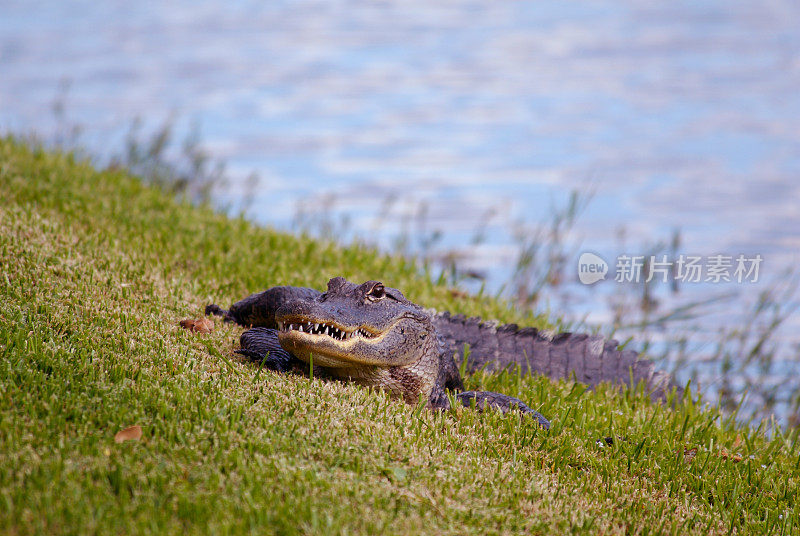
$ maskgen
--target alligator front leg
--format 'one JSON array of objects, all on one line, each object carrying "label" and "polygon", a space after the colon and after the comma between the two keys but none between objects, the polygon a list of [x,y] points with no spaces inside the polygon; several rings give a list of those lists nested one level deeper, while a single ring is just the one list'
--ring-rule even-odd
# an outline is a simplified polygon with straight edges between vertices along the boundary
[{"label": "alligator front leg", "polygon": [[286,372],[292,369],[295,365],[299,365],[300,361],[294,356],[281,347],[277,335],[277,330],[261,327],[257,327],[246,331],[240,337],[241,349],[235,350],[235,352],[245,356],[256,362],[264,362],[264,366],[269,369],[280,372]]}]

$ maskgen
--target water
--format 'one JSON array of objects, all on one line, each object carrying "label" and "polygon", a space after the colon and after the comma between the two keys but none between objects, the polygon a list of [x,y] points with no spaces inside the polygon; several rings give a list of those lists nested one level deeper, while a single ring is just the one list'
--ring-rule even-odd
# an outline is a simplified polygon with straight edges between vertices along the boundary
[{"label": "water", "polygon": [[[800,6],[793,0],[765,2],[718,0],[653,3],[649,1],[539,2],[308,2],[104,2],[5,0],[0,5],[0,130],[51,136],[61,127],[51,110],[54,99],[63,98],[68,122],[84,125],[81,143],[100,156],[118,151],[130,122],[139,116],[151,127],[173,115],[184,130],[192,120],[200,124],[205,145],[239,179],[214,194],[219,203],[242,208],[255,220],[286,229],[296,228],[297,213],[324,210],[335,223],[344,214],[350,223],[337,231],[345,238],[365,235],[387,246],[405,228],[412,253],[423,247],[415,237],[443,231],[427,252],[459,251],[461,267],[485,273],[492,292],[510,279],[519,243],[512,231],[521,224],[545,221],[552,206],[562,206],[572,190],[595,192],[567,239],[569,276],[574,279],[578,252],[592,250],[612,263],[618,254],[647,254],[649,245],[680,230],[682,253],[763,256],[759,284],[683,285],[678,295],[658,290],[662,310],[728,293],[735,295],[692,323],[702,335],[692,344],[697,357],[707,354],[717,329],[744,321],[759,293],[800,261]],[[622,285],[605,282],[589,288],[573,282],[547,297],[554,314],[605,326],[614,318],[608,303],[627,292]],[[798,386],[785,378],[797,376],[798,318],[794,314],[777,333],[780,359],[770,378],[788,397]],[[695,367],[713,391],[718,365],[705,366],[699,361],[677,372],[684,380]],[[668,340],[672,329],[627,335]],[[253,170],[262,178],[254,193],[244,179]]]}]

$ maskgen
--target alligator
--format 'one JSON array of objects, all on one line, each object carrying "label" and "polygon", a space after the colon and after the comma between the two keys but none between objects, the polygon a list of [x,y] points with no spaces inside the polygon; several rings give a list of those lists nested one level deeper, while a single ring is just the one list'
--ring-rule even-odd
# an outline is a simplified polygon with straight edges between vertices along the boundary
[{"label": "alligator", "polygon": [[604,382],[644,382],[649,392],[662,395],[673,386],[669,375],[655,370],[653,363],[631,350],[619,350],[617,341],[594,335],[559,333],[482,320],[424,308],[406,299],[400,291],[373,280],[357,285],[338,276],[329,281],[325,292],[303,287],[279,286],[246,297],[225,310],[215,304],[207,305],[205,312],[249,328],[241,336],[241,348],[236,352],[279,372],[302,369],[381,389],[412,404],[424,401],[431,409],[449,409],[451,401],[480,410],[494,408],[504,412],[516,410],[535,419],[543,429],[551,425],[546,418],[515,397],[486,391],[465,391],[455,356],[465,356],[467,371],[495,371],[518,366],[521,373],[543,374],[553,378],[572,378],[591,386]]}]

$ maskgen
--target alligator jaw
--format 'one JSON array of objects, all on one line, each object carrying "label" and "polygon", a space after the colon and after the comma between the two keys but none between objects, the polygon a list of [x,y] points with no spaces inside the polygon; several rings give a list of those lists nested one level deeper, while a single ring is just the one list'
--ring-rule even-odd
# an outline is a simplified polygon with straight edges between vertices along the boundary
[{"label": "alligator jaw", "polygon": [[[409,319],[401,317],[379,332],[371,331],[375,329],[362,326],[345,326],[328,320],[324,321],[309,316],[289,315],[278,320],[278,338],[283,348],[295,355],[304,362],[308,362],[312,359],[315,364],[336,368],[351,368],[357,366],[371,365],[383,368],[408,365],[420,357],[386,350],[394,345],[389,343],[393,330],[402,329],[398,325]],[[392,354],[393,359],[385,354]]]},{"label": "alligator jaw", "polygon": [[359,338],[367,340],[372,339],[380,339],[383,333],[376,333],[364,327],[343,327],[336,323],[332,322],[320,322],[312,320],[297,318],[287,320],[278,322],[278,330],[285,333],[292,332],[296,332],[309,335],[315,337],[328,337],[341,342],[347,342],[355,338]]}]

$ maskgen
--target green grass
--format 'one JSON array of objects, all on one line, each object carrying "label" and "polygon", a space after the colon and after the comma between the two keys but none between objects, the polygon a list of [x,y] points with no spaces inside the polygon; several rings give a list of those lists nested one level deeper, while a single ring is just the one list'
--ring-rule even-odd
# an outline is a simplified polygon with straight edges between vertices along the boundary
[{"label": "green grass", "polygon": [[[424,305],[511,321],[541,324],[495,300],[461,296],[419,274],[412,263],[357,247],[346,248],[281,234],[180,202],[120,172],[100,172],[68,155],[48,153],[7,138],[0,145],[0,533],[141,534],[145,533],[474,534],[514,533],[655,534],[790,534],[798,523],[798,452],[796,436],[737,428],[732,419],[688,400],[671,409],[650,402],[643,393],[602,388],[589,392],[579,385],[511,374],[472,376],[467,386],[518,395],[551,419],[553,430],[543,433],[527,420],[464,409],[437,415],[357,386],[296,376],[280,376],[242,361],[233,354],[241,329],[219,323],[212,334],[195,335],[176,326],[180,319],[200,316],[206,302],[225,304],[277,283],[323,287],[329,277],[340,274],[357,281],[380,278]],[[114,443],[114,433],[136,423],[144,429],[142,440]]]}]

